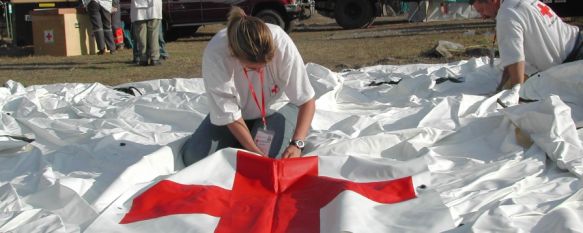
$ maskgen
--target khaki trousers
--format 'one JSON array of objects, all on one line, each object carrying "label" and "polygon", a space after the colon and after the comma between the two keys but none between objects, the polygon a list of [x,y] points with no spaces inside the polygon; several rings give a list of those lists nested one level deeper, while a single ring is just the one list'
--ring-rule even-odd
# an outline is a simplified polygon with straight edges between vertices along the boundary
[{"label": "khaki trousers", "polygon": [[160,29],[160,19],[153,19],[149,20],[137,21],[133,23],[136,27],[136,32],[138,49],[138,53],[140,58],[140,62],[147,62],[149,59],[153,61],[155,60],[159,60],[160,55],[159,50],[159,44],[158,40]]}]

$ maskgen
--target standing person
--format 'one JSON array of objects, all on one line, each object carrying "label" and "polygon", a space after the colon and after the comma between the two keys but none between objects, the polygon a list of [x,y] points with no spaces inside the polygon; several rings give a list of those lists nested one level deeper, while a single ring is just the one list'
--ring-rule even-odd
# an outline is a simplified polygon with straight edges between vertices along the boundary
[{"label": "standing person", "polygon": [[112,9],[111,13],[112,27],[114,42],[116,46],[116,50],[120,50],[123,49],[124,45],[124,37],[122,24],[121,17],[120,0],[113,0],[112,3]]},{"label": "standing person", "polygon": [[113,37],[111,22],[112,0],[83,0],[83,5],[87,10],[89,14],[90,19],[92,26],[93,32],[98,48],[98,55],[101,55],[105,53],[105,48],[107,47],[111,54],[115,54],[115,45]]},{"label": "standing person", "polygon": [[470,4],[485,18],[496,18],[496,34],[499,47],[501,64],[504,68],[501,82],[497,90],[512,88],[510,99],[504,101],[508,104],[518,104],[518,93],[520,86],[526,79],[525,75],[545,70],[553,66],[572,61],[582,59],[582,35],[577,27],[565,23],[547,5],[537,0],[470,0]]},{"label": "standing person", "polygon": [[158,43],[160,29],[159,28],[162,17],[162,0],[132,0],[131,9],[131,16],[132,26],[135,33],[138,47],[139,61],[139,65],[145,66],[150,65],[160,65],[159,41]]},{"label": "standing person", "polygon": [[278,26],[265,23],[256,17],[246,16],[241,8],[234,7],[229,14],[227,28],[220,31],[212,38],[203,54],[202,72],[205,88],[208,95],[210,112],[188,141],[183,146],[181,151],[185,165],[190,165],[222,148],[231,147],[242,148],[265,156],[286,158],[299,157],[315,111],[314,91],[309,81],[306,69],[298,50],[289,36]]},{"label": "standing person", "polygon": [[166,43],[164,37],[164,32],[165,28],[163,24],[160,25],[159,39],[160,55],[160,59],[165,60],[169,59],[170,56],[167,50],[166,49]]},{"label": "standing person", "polygon": [[[136,33],[134,30],[137,27],[133,24],[130,30],[131,32],[129,38],[126,38],[132,46],[132,50],[133,58],[132,63],[139,64],[139,57],[140,57],[138,48],[137,43],[134,38],[137,38]],[[158,40],[159,44],[160,58],[162,60],[166,60],[170,57],[169,53],[166,49],[165,44],[166,46],[166,43],[164,39],[164,27],[162,23],[159,28],[160,28]],[[147,50],[146,53],[148,54],[151,52]]]}]

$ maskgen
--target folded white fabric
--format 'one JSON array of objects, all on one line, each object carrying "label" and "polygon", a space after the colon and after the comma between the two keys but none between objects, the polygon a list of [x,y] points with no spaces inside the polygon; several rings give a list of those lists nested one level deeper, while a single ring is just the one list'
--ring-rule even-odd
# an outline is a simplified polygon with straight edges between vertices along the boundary
[{"label": "folded white fabric", "polygon": [[499,98],[499,102],[505,107],[508,107],[513,106],[518,104],[519,100],[519,98],[520,84],[516,84],[510,89],[501,91],[503,92]]},{"label": "folded white fabric", "polygon": [[514,124],[530,136],[537,146],[541,147],[547,154],[550,159],[556,162],[558,167],[569,171],[573,174],[579,177],[583,177],[583,145],[579,139],[577,130],[571,114],[571,109],[557,96],[552,95],[540,101],[533,103],[520,105],[515,108],[506,109],[504,113]]}]

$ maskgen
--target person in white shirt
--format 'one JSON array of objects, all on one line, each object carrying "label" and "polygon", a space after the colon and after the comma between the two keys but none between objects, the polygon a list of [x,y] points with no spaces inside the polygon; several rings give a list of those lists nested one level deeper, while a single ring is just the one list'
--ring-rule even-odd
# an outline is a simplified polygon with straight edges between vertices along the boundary
[{"label": "person in white shirt", "polygon": [[315,93],[308,79],[308,75],[299,52],[290,37],[278,26],[265,23],[259,19],[245,14],[241,8],[234,7],[229,14],[227,28],[219,31],[211,40],[203,53],[202,74],[206,91],[208,95],[210,113],[184,145],[181,150],[184,162],[187,166],[222,148],[231,147],[240,148],[266,156],[286,158],[299,157],[315,111]]},{"label": "person in white shirt", "polygon": [[501,64],[504,68],[502,81],[498,87],[498,91],[509,88],[517,91],[528,76],[547,69],[553,66],[583,58],[581,33],[578,27],[567,24],[547,5],[537,0],[470,0],[470,4],[485,18],[496,18],[496,35],[499,48]]},{"label": "person in white shirt", "polygon": [[83,5],[87,9],[92,27],[92,32],[95,38],[98,49],[97,55],[103,55],[105,51],[106,46],[112,55],[116,52],[116,50],[112,29],[112,20],[111,16],[112,8],[112,0],[82,0]]},{"label": "person in white shirt", "polygon": [[132,29],[136,37],[139,59],[138,64],[143,66],[152,65],[160,65],[159,41],[158,41],[162,16],[162,0],[131,0],[130,15],[132,25]]}]

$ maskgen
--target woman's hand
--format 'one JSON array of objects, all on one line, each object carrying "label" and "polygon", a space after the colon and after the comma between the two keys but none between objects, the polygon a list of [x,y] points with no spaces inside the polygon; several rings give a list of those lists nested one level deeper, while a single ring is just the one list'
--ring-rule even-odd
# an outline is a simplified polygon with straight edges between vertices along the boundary
[{"label": "woman's hand", "polygon": [[227,125],[227,127],[234,136],[243,147],[243,148],[247,150],[261,155],[265,157],[267,157],[267,155],[263,152],[261,150],[256,144],[254,141],[249,129],[247,127],[243,119],[241,118],[240,118],[235,121]]},{"label": "woman's hand", "polygon": [[282,158],[286,159],[287,158],[293,158],[300,157],[301,155],[301,150],[297,147],[293,145],[289,145],[285,150],[282,155]]}]

